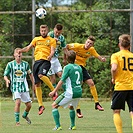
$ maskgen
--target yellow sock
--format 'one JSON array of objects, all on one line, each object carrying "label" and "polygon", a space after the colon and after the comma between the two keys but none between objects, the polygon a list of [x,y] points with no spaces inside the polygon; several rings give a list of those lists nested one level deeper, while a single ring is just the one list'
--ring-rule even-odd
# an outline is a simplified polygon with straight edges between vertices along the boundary
[{"label": "yellow sock", "polygon": [[38,102],[39,106],[43,106],[42,95],[42,88],[41,87],[37,87],[35,88],[36,94],[36,95]]},{"label": "yellow sock", "polygon": [[80,103],[79,101],[76,109],[80,109]]},{"label": "yellow sock", "polygon": [[97,91],[95,86],[91,86],[90,89],[90,91],[94,99],[95,103],[98,102],[98,98]]},{"label": "yellow sock", "polygon": [[121,114],[115,113],[113,117],[114,123],[115,126],[118,133],[123,133],[122,130],[122,121],[120,115]]},{"label": "yellow sock", "polygon": [[133,129],[133,115],[131,116],[132,122],[132,131]]},{"label": "yellow sock", "polygon": [[50,79],[46,76],[42,76],[40,79],[49,87],[52,92],[54,89],[54,88],[51,82],[50,83]]}]

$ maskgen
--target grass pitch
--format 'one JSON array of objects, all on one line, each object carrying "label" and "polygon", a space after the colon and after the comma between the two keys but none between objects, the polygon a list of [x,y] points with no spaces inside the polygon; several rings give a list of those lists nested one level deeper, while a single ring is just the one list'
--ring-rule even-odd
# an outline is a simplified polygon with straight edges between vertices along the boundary
[{"label": "grass pitch", "polygon": [[[94,109],[94,102],[92,101],[87,101],[81,100],[81,106],[82,112],[84,117],[80,119],[76,117],[76,127],[77,129],[72,131],[68,130],[68,129],[70,125],[69,112],[68,108],[64,109],[60,107],[59,109],[61,125],[63,130],[59,131],[52,131],[55,125],[52,115],[52,111],[51,107],[52,101],[44,102],[45,107],[46,109],[43,114],[39,116],[38,113],[38,105],[37,101],[32,103],[32,108],[30,112],[29,116],[33,124],[29,125],[28,125],[25,120],[21,117],[20,118],[20,122],[21,126],[17,127],[16,125],[15,127],[14,110],[14,102],[11,100],[1,100],[0,107],[0,133],[51,133],[56,132],[69,133],[73,132],[78,133],[116,133],[116,131],[113,122],[113,114],[111,109],[110,108],[110,101],[104,101],[100,102],[105,109],[105,111],[101,112]],[[126,108],[126,112],[122,111],[121,114],[123,122],[123,132],[126,133],[130,133],[132,132],[131,127],[131,121],[129,113],[127,107]],[[26,105],[22,103],[21,106],[21,113],[20,113],[22,116],[23,111]]]}]

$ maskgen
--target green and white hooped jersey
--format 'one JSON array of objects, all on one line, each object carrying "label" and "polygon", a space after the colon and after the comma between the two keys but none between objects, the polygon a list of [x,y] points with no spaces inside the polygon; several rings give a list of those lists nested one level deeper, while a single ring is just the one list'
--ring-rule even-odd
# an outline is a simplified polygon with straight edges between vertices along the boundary
[{"label": "green and white hooped jersey", "polygon": [[20,64],[16,64],[18,63],[14,60],[10,62],[9,62],[6,67],[4,72],[4,76],[10,76],[10,79],[11,83],[10,88],[12,92],[24,92],[29,91],[29,89],[26,77],[27,77],[27,73],[30,74],[31,72],[31,68],[30,70],[29,63],[27,62],[22,60]]},{"label": "green and white hooped jersey", "polygon": [[[61,49],[66,47],[66,43],[65,39],[63,35],[61,35],[58,37],[58,41],[56,43],[56,47],[54,55],[54,57],[58,57],[60,52],[63,50]],[[48,34],[50,37],[55,38],[54,31],[50,31]]]},{"label": "green and white hooped jersey", "polygon": [[69,97],[72,95],[72,98],[80,98],[82,95],[82,88],[81,86],[83,78],[82,69],[79,65],[73,64],[70,64],[66,65],[63,69],[63,73],[61,79],[65,84],[66,82],[66,86],[65,95]]}]

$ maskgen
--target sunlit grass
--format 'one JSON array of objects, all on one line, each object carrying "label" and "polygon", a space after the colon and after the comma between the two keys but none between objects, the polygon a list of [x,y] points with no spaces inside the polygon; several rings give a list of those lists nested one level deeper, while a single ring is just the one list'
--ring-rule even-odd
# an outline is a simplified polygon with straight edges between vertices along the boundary
[{"label": "sunlit grass", "polygon": [[[79,133],[116,133],[116,131],[113,122],[113,116],[112,111],[110,108],[110,101],[102,101],[101,103],[102,105],[105,109],[105,111],[101,112],[94,109],[94,102],[92,101],[85,101],[81,100],[81,107],[84,117],[80,119],[76,117],[76,124],[77,130],[73,131],[68,130],[69,126],[70,126],[69,111],[68,109],[59,108],[60,116],[61,123],[63,130],[59,132],[66,133],[72,132]],[[15,126],[14,111],[14,103],[12,100],[8,101],[6,100],[1,102],[0,120],[2,123],[0,129],[0,133],[46,133],[50,133],[55,132],[51,130],[55,126],[51,111],[51,107],[52,101],[44,102],[44,103],[46,109],[43,114],[39,116],[38,113],[38,104],[37,102],[33,102],[31,111],[29,115],[30,119],[32,120],[32,124],[28,125],[22,117],[20,120],[21,126],[17,127]],[[123,132],[126,133],[131,133],[131,121],[127,107],[125,112],[122,111],[123,128]],[[25,107],[25,106],[22,102],[21,107],[21,116]]]}]

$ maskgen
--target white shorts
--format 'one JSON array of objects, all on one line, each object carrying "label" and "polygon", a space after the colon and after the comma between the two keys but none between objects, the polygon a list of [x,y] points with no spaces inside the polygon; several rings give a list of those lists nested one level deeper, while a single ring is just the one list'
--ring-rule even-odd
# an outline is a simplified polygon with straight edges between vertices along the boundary
[{"label": "white shorts", "polygon": [[77,98],[67,97],[66,98],[65,93],[62,93],[55,101],[56,104],[65,108],[70,107],[68,106],[72,106],[76,109],[77,106],[80,99],[81,98]]},{"label": "white shorts", "polygon": [[51,62],[51,68],[49,70],[47,75],[50,76],[56,74],[61,71],[62,71],[62,67],[57,57],[53,57],[50,62]]},{"label": "white shorts", "polygon": [[20,99],[21,99],[22,102],[27,103],[27,102],[31,102],[31,98],[30,97],[29,92],[14,92],[13,95],[13,100]]}]

